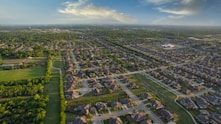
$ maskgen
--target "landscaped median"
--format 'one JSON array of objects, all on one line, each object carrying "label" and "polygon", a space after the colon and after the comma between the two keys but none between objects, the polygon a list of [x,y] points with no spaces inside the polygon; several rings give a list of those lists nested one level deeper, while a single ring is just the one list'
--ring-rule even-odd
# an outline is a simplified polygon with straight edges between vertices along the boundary
[{"label": "landscaped median", "polygon": [[140,74],[135,74],[137,75],[133,75],[135,80],[138,82],[143,83],[144,86],[149,90],[159,97],[160,99],[166,106],[169,110],[174,112],[176,116],[176,123],[179,124],[194,124],[193,120],[191,118],[185,110],[184,110],[178,105],[175,102],[176,95],[172,93],[158,84],[151,80],[145,77],[144,75]]}]

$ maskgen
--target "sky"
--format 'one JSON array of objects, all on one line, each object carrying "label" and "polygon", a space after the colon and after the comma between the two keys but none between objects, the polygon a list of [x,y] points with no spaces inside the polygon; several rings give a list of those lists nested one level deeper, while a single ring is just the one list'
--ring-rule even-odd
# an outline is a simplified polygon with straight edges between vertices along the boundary
[{"label": "sky", "polygon": [[94,24],[124,24],[147,25],[192,25],[215,26],[221,26],[221,0],[0,0],[0,24],[22,24],[20,25],[29,24]]}]

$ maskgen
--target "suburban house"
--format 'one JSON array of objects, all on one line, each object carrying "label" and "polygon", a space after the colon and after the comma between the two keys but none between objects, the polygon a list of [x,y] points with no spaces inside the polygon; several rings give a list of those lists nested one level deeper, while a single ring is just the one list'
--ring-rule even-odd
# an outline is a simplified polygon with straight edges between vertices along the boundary
[{"label": "suburban house", "polygon": [[109,120],[109,124],[123,124],[122,120],[118,117],[117,118],[113,118]]},{"label": "suburban house", "polygon": [[132,114],[131,113],[131,117],[134,121],[139,122],[140,122],[147,119],[147,113],[143,112],[137,112]]},{"label": "suburban house", "polygon": [[151,105],[154,109],[159,110],[157,109],[162,109],[164,107],[162,103],[160,101],[154,100],[152,102],[151,100]]},{"label": "suburban house", "polygon": [[87,120],[85,116],[81,116],[83,117],[76,117],[73,122],[73,124],[87,124]]}]

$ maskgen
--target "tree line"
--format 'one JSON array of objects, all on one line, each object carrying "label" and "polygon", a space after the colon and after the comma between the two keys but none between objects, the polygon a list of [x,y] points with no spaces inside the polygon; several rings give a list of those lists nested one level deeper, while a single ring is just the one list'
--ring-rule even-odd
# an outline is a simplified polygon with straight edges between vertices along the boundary
[{"label": "tree line", "polygon": [[44,91],[44,86],[41,84],[37,84],[39,85],[25,86],[9,86],[11,87],[4,86],[0,86],[0,98],[7,98],[21,96],[32,96],[36,94],[42,94]]},{"label": "tree line", "polygon": [[[51,56],[49,55],[48,57],[46,73],[44,77],[37,78],[33,79],[24,80],[12,81],[4,81],[0,82],[0,98],[13,98],[9,100],[7,100],[7,99],[0,102],[0,123],[3,124],[16,124],[20,123],[29,124],[33,123],[34,124],[43,124],[46,116],[46,110],[47,102],[49,98],[48,97],[43,95],[44,91],[44,84],[49,82],[51,78],[51,74],[52,64]],[[21,97],[23,96],[28,96],[26,97]]]},{"label": "tree line", "polygon": [[30,87],[30,85],[45,84],[47,83],[46,78],[45,76],[42,77],[30,79],[16,80],[6,81],[2,81],[0,82],[0,86],[10,86],[25,85],[29,85]]},{"label": "tree line", "polygon": [[44,119],[46,115],[46,107],[48,99],[48,97],[46,96],[42,96],[38,94],[34,95],[36,96],[26,99],[18,99],[2,102],[0,102],[0,123],[3,124],[17,124],[21,123],[26,124],[42,124],[44,123]]}]

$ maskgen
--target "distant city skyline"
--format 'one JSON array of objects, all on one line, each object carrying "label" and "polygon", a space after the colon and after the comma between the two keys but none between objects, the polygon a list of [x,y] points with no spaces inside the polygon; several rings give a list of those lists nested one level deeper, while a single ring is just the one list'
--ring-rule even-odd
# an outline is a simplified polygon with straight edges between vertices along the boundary
[{"label": "distant city skyline", "polygon": [[219,12],[221,12],[221,0],[16,0],[0,0],[0,24],[16,24],[20,25],[31,24],[119,24],[152,25],[185,25],[208,26],[221,26],[221,17]]}]

